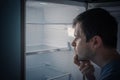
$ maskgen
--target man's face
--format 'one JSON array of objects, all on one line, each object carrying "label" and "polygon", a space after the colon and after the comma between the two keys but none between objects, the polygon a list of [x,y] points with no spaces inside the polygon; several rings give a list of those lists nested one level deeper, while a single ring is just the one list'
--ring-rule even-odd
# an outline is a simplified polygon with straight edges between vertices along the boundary
[{"label": "man's face", "polygon": [[74,34],[75,38],[72,43],[73,48],[74,46],[75,54],[78,55],[78,59],[81,60],[89,60],[92,55],[92,51],[91,51],[89,42],[86,42],[86,38],[84,33],[82,29],[81,28],[81,24],[79,23],[78,22],[75,26],[75,30]]}]

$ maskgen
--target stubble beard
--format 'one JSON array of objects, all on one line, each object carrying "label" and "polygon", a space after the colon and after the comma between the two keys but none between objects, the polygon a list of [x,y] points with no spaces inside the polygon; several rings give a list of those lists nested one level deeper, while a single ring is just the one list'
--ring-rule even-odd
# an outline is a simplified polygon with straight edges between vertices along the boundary
[{"label": "stubble beard", "polygon": [[88,57],[87,57],[83,55],[83,56],[79,54],[78,55],[78,60],[81,61],[89,60]]},{"label": "stubble beard", "polygon": [[78,51],[77,55],[78,53],[78,60],[82,61],[87,60],[89,60],[91,55],[91,53],[89,49],[80,49],[83,51]]}]

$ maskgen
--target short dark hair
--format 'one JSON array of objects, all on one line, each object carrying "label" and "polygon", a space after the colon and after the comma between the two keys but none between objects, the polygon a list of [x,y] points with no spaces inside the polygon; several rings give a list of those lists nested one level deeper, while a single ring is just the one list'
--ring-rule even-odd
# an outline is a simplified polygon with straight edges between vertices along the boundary
[{"label": "short dark hair", "polygon": [[86,34],[86,42],[87,42],[93,37],[96,35],[100,36],[103,42],[104,46],[114,48],[118,47],[117,46],[117,36],[118,24],[115,18],[107,11],[101,8],[92,8],[94,9],[90,9],[80,14],[74,19],[73,26],[80,22],[82,26],[82,31],[83,29],[85,36]]}]

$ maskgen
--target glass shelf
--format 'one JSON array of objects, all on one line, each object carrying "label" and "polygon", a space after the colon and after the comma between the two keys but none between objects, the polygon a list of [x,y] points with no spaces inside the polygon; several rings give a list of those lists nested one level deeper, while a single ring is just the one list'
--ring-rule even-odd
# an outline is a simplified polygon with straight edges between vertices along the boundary
[{"label": "glass shelf", "polygon": [[56,69],[57,68],[48,64],[44,64],[41,66],[30,68],[29,67],[26,71],[26,80],[71,80],[71,74],[69,73],[60,71]]}]

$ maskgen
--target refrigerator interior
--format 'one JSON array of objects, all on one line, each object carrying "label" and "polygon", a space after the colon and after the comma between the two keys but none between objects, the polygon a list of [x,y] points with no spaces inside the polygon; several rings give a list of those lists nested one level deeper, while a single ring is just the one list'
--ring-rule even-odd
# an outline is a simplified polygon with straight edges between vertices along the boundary
[{"label": "refrigerator interior", "polygon": [[82,80],[82,75],[79,71],[76,65],[74,65],[73,60],[74,53],[72,48],[71,43],[74,38],[73,35],[74,35],[72,25],[73,20],[76,16],[77,15],[82,12],[85,11],[85,7],[79,6],[70,5],[64,4],[59,4],[46,2],[34,1],[26,1],[26,14],[25,37],[26,43],[25,41],[26,50],[25,48],[26,58],[26,80],[77,80],[81,78]]}]

